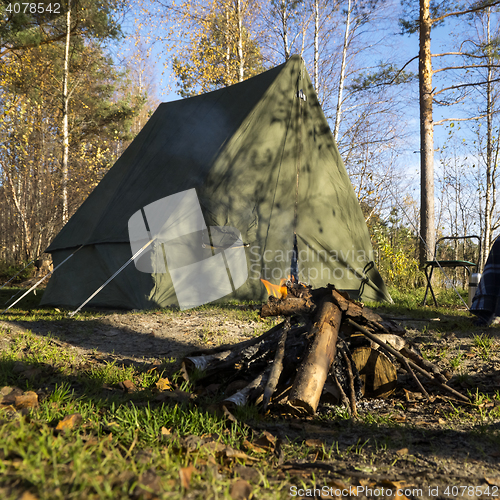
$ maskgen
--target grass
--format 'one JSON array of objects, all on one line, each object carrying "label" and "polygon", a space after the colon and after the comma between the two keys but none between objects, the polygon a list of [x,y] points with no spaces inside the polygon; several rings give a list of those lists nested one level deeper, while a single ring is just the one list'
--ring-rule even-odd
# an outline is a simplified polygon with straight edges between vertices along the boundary
[{"label": "grass", "polygon": [[[321,429],[322,446],[308,445],[309,430],[293,432],[289,417],[263,416],[253,407],[241,408],[234,421],[213,410],[210,403],[195,405],[175,399],[163,400],[156,385],[160,379],[168,377],[174,387],[188,392],[192,389],[177,375],[171,373],[167,360],[156,366],[127,366],[90,357],[82,360],[71,349],[62,347],[55,337],[27,332],[9,332],[0,328],[0,386],[36,392],[39,406],[22,410],[6,405],[0,408],[0,499],[18,500],[26,490],[40,500],[79,499],[192,498],[215,499],[231,498],[231,488],[239,476],[238,467],[247,466],[257,472],[252,480],[253,498],[290,498],[289,486],[303,481],[278,471],[278,453],[256,451],[247,443],[257,440],[263,428],[281,429],[284,460],[355,460],[356,467],[371,470],[371,461],[402,447],[391,436],[400,433],[402,442],[411,442],[411,427],[396,418],[406,411],[406,403],[383,412],[361,411],[359,422],[350,421],[346,410],[338,407],[326,415],[319,415],[309,423]],[[66,310],[39,308],[39,293],[27,297],[1,317],[0,321],[51,322],[65,329],[89,323],[89,335],[93,332],[91,321],[107,315],[101,311],[83,311],[70,320]],[[404,294],[391,289],[395,305],[367,304],[389,314],[427,318],[444,317],[463,318],[466,314],[461,308],[461,303],[447,291],[437,297],[441,307],[420,307],[424,290]],[[492,395],[476,390],[471,406],[454,405],[445,416],[448,427],[460,423],[482,424],[500,419],[500,394]],[[204,306],[197,309],[220,319],[222,333],[226,321],[253,322],[255,335],[260,335],[278,320],[261,321],[254,303]],[[462,352],[450,353],[445,344],[436,346],[429,342],[426,348],[427,357],[434,361],[447,358],[454,369],[460,368],[464,356]],[[475,334],[473,343],[478,353],[491,356],[496,346],[490,335]],[[421,327],[423,335],[440,338],[457,326],[442,325],[440,335],[425,323]],[[166,309],[149,313],[182,318],[195,312]],[[16,289],[0,290],[0,305],[14,293]],[[130,381],[135,387],[134,392],[125,392],[122,385]],[[208,326],[201,334],[207,338],[217,333]],[[343,437],[358,433],[352,442],[342,442]],[[73,425],[61,426],[75,415],[79,416]],[[286,439],[292,434],[300,438]]]},{"label": "grass", "polygon": [[422,306],[425,293],[425,287],[403,291],[390,287],[389,292],[393,300],[393,304],[370,303],[370,302],[365,303],[369,307],[376,307],[378,311],[388,314],[403,315],[411,314],[415,319],[435,318],[444,315],[449,315],[452,310],[454,315],[463,316],[469,316],[462,301],[467,303],[468,295],[467,290],[458,289],[459,295],[452,289],[435,289],[436,297],[438,304],[438,308],[433,305],[432,295],[428,294],[426,307]]},{"label": "grass", "polygon": [[495,343],[493,338],[490,335],[483,333],[479,334],[473,334],[473,344],[479,352],[481,356],[484,360],[488,360]]},{"label": "grass", "polygon": [[[9,347],[3,350],[0,356],[0,386],[16,386],[25,391],[35,390],[39,397],[39,406],[21,414],[7,407],[0,411],[0,496],[4,500],[17,499],[21,491],[28,490],[41,499],[92,498],[99,499],[130,498],[130,494],[136,491],[146,471],[154,467],[157,480],[150,489],[174,493],[173,498],[183,498],[183,488],[178,471],[192,464],[198,472],[193,474],[189,489],[198,490],[200,497],[217,492],[222,499],[231,482],[218,484],[215,480],[219,475],[205,465],[209,459],[214,466],[221,461],[209,446],[203,449],[201,439],[198,446],[186,450],[184,440],[191,436],[206,436],[210,440],[238,450],[250,431],[242,424],[229,422],[198,407],[179,404],[156,403],[152,389],[163,373],[145,373],[111,363],[106,363],[83,368],[73,365],[71,355],[60,348],[57,359],[50,338],[40,338],[29,332],[14,337]],[[103,397],[103,388],[113,386],[125,380],[133,380],[138,392],[128,395],[115,390],[111,396]],[[64,433],[56,431],[57,424],[65,417],[76,413],[81,416],[81,424]],[[34,368],[39,370],[35,381],[25,375]],[[14,367],[21,362],[23,372],[16,371]]]}]

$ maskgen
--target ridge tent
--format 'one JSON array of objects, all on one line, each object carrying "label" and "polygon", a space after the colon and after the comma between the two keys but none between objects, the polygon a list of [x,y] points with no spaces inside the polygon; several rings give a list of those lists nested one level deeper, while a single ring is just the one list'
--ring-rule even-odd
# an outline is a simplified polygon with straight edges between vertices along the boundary
[{"label": "ridge tent", "polygon": [[[152,235],[145,215],[155,205],[161,213],[161,200],[174,199],[180,193],[187,194],[194,211],[202,213],[202,223],[191,229],[205,235],[195,244],[206,253],[186,251],[184,264],[188,265],[211,256],[221,256],[221,249],[214,243],[217,231],[211,230],[208,247],[201,240],[207,237],[206,227],[224,232],[224,228],[235,228],[238,234],[231,241],[240,241],[246,279],[242,285],[232,279],[231,293],[219,299],[262,300],[268,296],[260,277],[276,284],[289,275],[294,246],[298,257],[298,279],[315,287],[333,283],[356,299],[392,301],[376,268],[366,223],[333,137],[301,58],[294,55],[284,64],[233,86],[190,98],[161,104],[134,140],[48,247],[56,266],[82,246],[50,279],[41,304],[75,307],[80,305],[127,261],[136,250],[130,241],[130,221],[145,218],[144,244]],[[176,245],[156,243],[122,271],[88,303],[95,306],[140,309],[178,305],[169,250]],[[161,259],[165,265],[141,267],[140,261]],[[225,250],[225,270],[235,271]],[[191,276],[191,286],[196,287],[197,276]]]}]

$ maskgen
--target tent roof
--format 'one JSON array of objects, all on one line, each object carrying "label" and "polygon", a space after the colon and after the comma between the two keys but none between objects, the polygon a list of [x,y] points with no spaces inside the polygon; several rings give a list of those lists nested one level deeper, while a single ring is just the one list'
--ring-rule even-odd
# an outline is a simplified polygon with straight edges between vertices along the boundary
[{"label": "tent roof", "polygon": [[[284,69],[284,64],[245,81],[216,91],[186,99],[160,104],[142,130],[73,216],[70,223],[66,224],[50,245],[47,251],[105,242],[128,242],[127,221],[136,211],[160,198],[185,190],[202,186],[214,161],[228,140],[232,137],[266,92],[272,92],[272,84]],[[297,67],[301,64],[300,56],[293,56],[290,63]]]}]

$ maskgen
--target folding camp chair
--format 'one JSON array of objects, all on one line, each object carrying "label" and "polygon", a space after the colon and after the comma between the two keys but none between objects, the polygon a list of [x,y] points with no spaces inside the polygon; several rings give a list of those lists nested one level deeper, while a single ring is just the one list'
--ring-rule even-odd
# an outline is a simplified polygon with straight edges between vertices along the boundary
[{"label": "folding camp chair", "polygon": [[[437,306],[437,301],[432,286],[432,282],[431,282],[433,274],[435,268],[450,268],[454,269],[462,267],[465,268],[469,276],[471,275],[471,268],[475,268],[476,272],[479,270],[479,260],[481,253],[481,240],[479,236],[475,235],[469,235],[471,236],[455,237],[445,237],[438,239],[435,245],[434,259],[424,263],[424,270],[427,280],[427,285],[423,301],[423,305],[426,305],[427,294],[430,290],[435,305]],[[479,251],[478,256],[478,262],[476,263],[466,260],[438,260],[438,254],[439,244],[446,240],[466,240],[468,239],[477,239]]]}]

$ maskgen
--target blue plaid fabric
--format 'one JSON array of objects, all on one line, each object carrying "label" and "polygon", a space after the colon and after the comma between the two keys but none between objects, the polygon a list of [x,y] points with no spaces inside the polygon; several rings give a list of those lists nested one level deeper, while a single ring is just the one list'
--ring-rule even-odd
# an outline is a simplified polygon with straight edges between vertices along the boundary
[{"label": "blue plaid fabric", "polygon": [[487,312],[496,316],[500,316],[500,237],[495,242],[490,252],[479,284],[471,305],[470,312],[474,314],[483,315]]}]

